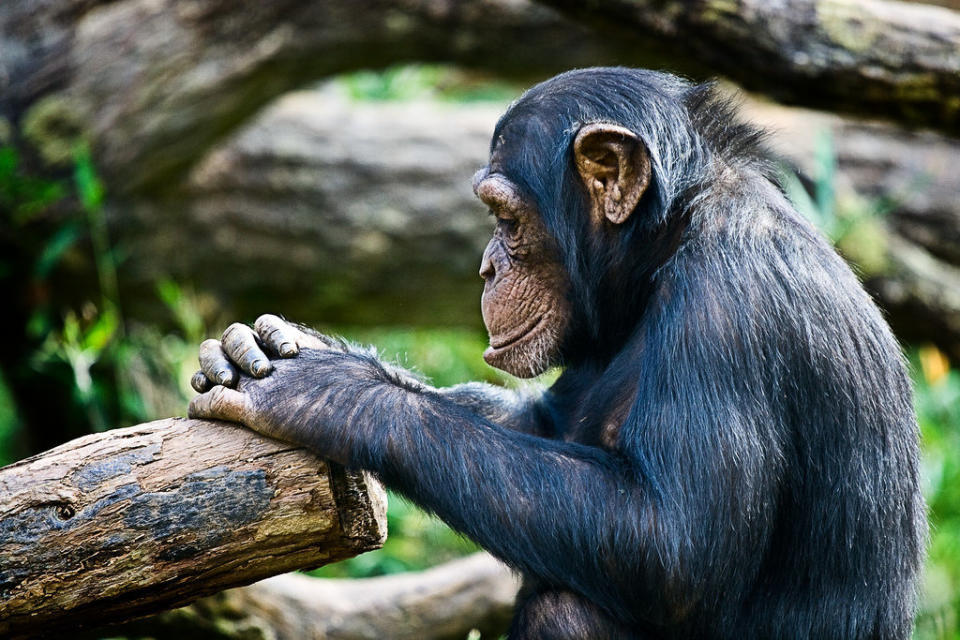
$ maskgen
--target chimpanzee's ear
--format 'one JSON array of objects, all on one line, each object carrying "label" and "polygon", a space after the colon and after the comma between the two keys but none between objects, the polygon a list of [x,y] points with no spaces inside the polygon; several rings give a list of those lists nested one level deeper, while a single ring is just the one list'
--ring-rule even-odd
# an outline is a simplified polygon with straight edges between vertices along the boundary
[{"label": "chimpanzee's ear", "polygon": [[575,163],[589,195],[594,222],[599,222],[605,219],[615,224],[622,224],[635,209],[650,180],[651,168],[648,152],[642,141],[630,130],[616,125],[601,123],[586,124],[580,129],[574,142]]}]

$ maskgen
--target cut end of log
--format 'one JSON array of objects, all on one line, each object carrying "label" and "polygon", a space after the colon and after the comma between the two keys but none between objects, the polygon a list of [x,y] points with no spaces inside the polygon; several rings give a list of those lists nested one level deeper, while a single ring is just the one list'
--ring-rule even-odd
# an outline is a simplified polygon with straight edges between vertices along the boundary
[{"label": "cut end of log", "polygon": [[196,598],[296,569],[319,566],[378,548],[386,538],[385,491],[371,475],[342,469],[306,451],[231,424],[175,418],[84,437],[0,470],[0,636],[10,637],[123,620],[186,604]]}]

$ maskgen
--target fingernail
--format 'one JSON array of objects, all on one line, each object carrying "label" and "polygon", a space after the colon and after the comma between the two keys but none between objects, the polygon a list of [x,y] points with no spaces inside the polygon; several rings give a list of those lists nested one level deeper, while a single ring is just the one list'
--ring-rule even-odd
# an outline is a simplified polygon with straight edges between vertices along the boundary
[{"label": "fingernail", "polygon": [[228,384],[232,379],[231,372],[227,371],[222,371],[217,374],[217,379],[219,384],[224,385]]},{"label": "fingernail", "polygon": [[285,342],[280,345],[279,351],[281,356],[285,357],[289,357],[297,354],[297,349],[295,344],[289,342]]},{"label": "fingernail", "polygon": [[259,377],[268,373],[271,369],[270,364],[262,360],[257,360],[252,363],[251,369],[254,375]]}]

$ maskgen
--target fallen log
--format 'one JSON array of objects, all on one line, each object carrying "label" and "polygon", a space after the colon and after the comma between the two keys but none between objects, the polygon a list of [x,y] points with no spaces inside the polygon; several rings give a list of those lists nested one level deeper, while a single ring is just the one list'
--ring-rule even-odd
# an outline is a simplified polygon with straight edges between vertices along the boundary
[{"label": "fallen log", "polygon": [[98,631],[92,638],[121,636],[132,637],[147,636],[156,640],[184,640],[191,637],[209,640],[247,640],[251,639],[298,640],[309,638],[328,640],[463,640],[473,628],[484,638],[496,638],[505,631],[509,623],[519,582],[515,574],[489,554],[479,553],[420,572],[361,579],[319,579],[297,574],[277,576],[243,588],[233,589],[202,599],[189,606]]},{"label": "fallen log", "polygon": [[83,437],[0,470],[0,636],[16,638],[119,621],[181,606],[203,596],[296,569],[318,566],[380,547],[386,536],[385,492],[370,476],[346,471],[293,446],[271,440],[235,425],[174,418]]}]

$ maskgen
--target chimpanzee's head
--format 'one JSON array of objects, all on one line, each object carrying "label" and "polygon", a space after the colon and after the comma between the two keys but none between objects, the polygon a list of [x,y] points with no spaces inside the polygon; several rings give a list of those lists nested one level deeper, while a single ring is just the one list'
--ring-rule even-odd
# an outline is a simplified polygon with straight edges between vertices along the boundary
[{"label": "chimpanzee's head", "polygon": [[[637,70],[587,69],[560,75],[529,90],[501,117],[493,137],[489,164],[474,175],[474,191],[497,219],[494,235],[485,250],[480,273],[486,281],[481,306],[491,345],[483,356],[489,364],[523,378],[533,376],[562,361],[574,361],[622,342],[636,324],[647,296],[645,282],[662,253],[663,229],[667,224],[669,204],[681,187],[676,175],[664,175],[663,166],[689,175],[691,164],[701,151],[682,100],[691,87],[672,76]],[[682,156],[684,146],[694,152]]]}]

